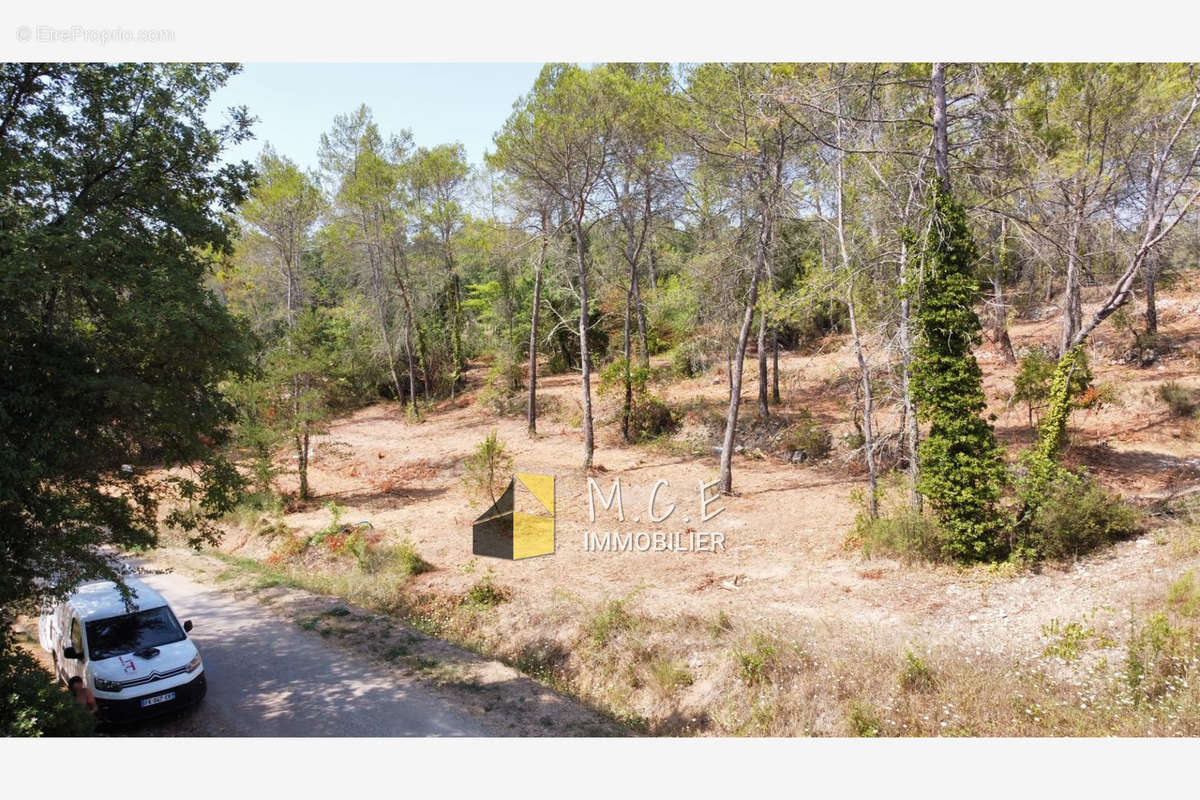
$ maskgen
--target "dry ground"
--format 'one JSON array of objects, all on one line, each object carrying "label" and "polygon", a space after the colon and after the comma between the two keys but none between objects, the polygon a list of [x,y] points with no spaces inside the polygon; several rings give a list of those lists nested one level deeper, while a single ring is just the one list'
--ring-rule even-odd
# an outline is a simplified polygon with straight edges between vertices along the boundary
[{"label": "dry ground", "polygon": [[[656,383],[651,389],[688,413],[681,433],[649,446],[621,446],[608,404],[602,403],[593,476],[605,488],[620,477],[627,521],[598,508],[599,520],[590,523],[579,419],[578,380],[573,375],[545,376],[538,386],[548,405],[531,440],[522,418],[499,418],[475,402],[483,369],[472,370],[476,385],[457,400],[442,403],[415,423],[390,404],[370,407],[338,421],[318,440],[309,476],[317,498],[283,517],[290,529],[309,534],[328,523],[327,501],[345,507],[345,521],[369,520],[388,542],[408,538],[435,569],[412,577],[403,590],[406,612],[438,620],[436,632],[503,659],[645,731],[673,733],[940,733],[1015,734],[1179,732],[1175,722],[1082,717],[1035,711],[1015,686],[1017,680],[1072,705],[1101,658],[1115,662],[1132,626],[1161,601],[1168,583],[1199,563],[1188,526],[1151,517],[1149,534],[1077,562],[1037,570],[908,566],[845,549],[866,482],[843,437],[851,431],[855,373],[848,341],[834,337],[814,355],[786,354],[781,360],[784,417],[806,408],[835,433],[835,453],[820,463],[791,465],[771,449],[771,427],[748,431],[745,450],[734,460],[735,494],[713,504],[726,510],[700,523],[697,485],[717,477],[710,433],[725,401],[726,379],[722,366],[692,380]],[[1154,392],[1167,379],[1200,391],[1200,296],[1188,293],[1161,300],[1161,328],[1175,349],[1148,369],[1116,363],[1127,337],[1105,326],[1089,350],[1092,369],[1109,402],[1074,414],[1068,459],[1142,505],[1200,486],[1197,422],[1173,418]],[[470,523],[489,504],[464,492],[462,462],[492,428],[508,445],[518,471],[557,475],[557,552],[549,557],[512,562],[472,557]],[[727,550],[713,553],[587,552],[586,532],[656,530],[722,531]],[[978,353],[999,435],[1013,453],[1032,439],[1024,408],[1006,404],[1015,371],[987,344]],[[1092,655],[1069,663],[1043,656],[1053,622],[1085,621]],[[460,600],[489,570],[508,600],[465,619]],[[222,544],[227,553],[263,560],[279,543],[235,526]],[[1057,337],[1058,317],[1015,324],[1011,332],[1017,352]],[[936,675],[923,696],[908,679],[896,684],[908,650]],[[658,479],[668,480],[658,505],[679,504],[668,522],[652,526],[645,515],[648,492]],[[756,369],[748,369],[742,418],[755,428]],[[886,433],[898,426],[887,407],[878,422]]]}]

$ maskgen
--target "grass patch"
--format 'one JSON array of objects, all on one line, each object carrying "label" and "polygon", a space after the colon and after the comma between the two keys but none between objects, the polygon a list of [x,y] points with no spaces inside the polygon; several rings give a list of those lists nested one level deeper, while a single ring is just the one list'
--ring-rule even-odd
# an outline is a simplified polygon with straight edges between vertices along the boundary
[{"label": "grass patch", "polygon": [[627,607],[630,597],[620,599],[612,599],[587,621],[585,629],[590,640],[596,647],[602,647],[606,645],[619,634],[631,632],[636,628],[637,621],[629,612]]},{"label": "grass patch", "polygon": [[759,633],[754,633],[750,638],[748,644],[744,649],[735,648],[733,654],[741,680],[748,685],[758,685],[767,680],[769,671],[776,665],[778,656],[777,646],[767,637]]},{"label": "grass patch", "polygon": [[937,680],[932,670],[925,661],[909,649],[905,653],[899,675],[899,684],[901,689],[907,692],[928,692],[936,688]]},{"label": "grass patch", "polygon": [[666,657],[659,657],[652,660],[649,666],[650,673],[660,693],[665,696],[672,695],[676,691],[692,684],[694,679],[690,671],[685,664]]},{"label": "grass patch", "polygon": [[463,600],[463,604],[472,607],[481,609],[492,608],[510,599],[511,592],[495,583],[493,571],[490,569],[470,588]]}]

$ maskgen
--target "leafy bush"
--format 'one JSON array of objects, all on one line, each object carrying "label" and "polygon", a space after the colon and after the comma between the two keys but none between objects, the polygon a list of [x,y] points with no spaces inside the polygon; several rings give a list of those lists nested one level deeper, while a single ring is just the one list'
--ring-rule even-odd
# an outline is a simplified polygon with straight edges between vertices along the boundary
[{"label": "leafy bush", "polygon": [[509,591],[495,584],[493,572],[490,568],[469,590],[463,601],[464,604],[478,608],[489,608],[494,607],[508,600],[511,595]]},{"label": "leafy bush", "polygon": [[279,565],[296,557],[305,552],[309,546],[309,539],[305,537],[299,537],[289,532],[284,536],[283,540],[267,558],[266,563],[273,566]]},{"label": "leafy bush", "polygon": [[757,685],[766,680],[770,671],[775,665],[777,661],[777,650],[773,642],[762,634],[756,633],[751,636],[748,649],[737,649],[733,651],[734,658],[738,665],[739,676],[747,685]]},{"label": "leafy bush", "polygon": [[650,665],[650,672],[662,695],[669,695],[681,688],[691,685],[693,681],[693,677],[687,666],[665,657],[653,659]]},{"label": "leafy bush", "polygon": [[506,356],[497,358],[486,374],[484,385],[476,400],[498,416],[519,416],[527,411],[527,397],[522,391],[524,374],[522,364]]},{"label": "leafy bush", "polygon": [[492,430],[463,463],[464,471],[463,483],[470,492],[480,498],[489,497],[491,502],[495,502],[509,478],[512,468],[513,458],[507,451],[505,443],[499,439],[496,430]]},{"label": "leafy bush", "polygon": [[1190,417],[1196,413],[1198,406],[1191,393],[1184,387],[1174,381],[1167,381],[1159,386],[1157,392],[1158,397],[1168,406],[1173,416],[1178,417]]},{"label": "leafy bush", "polygon": [[70,694],[57,685],[54,677],[41,666],[34,657],[16,644],[7,630],[0,629],[0,736],[40,737],[45,736],[85,736],[93,733],[95,721],[91,714],[76,704]]},{"label": "leafy bush", "polygon": [[636,399],[631,410],[629,426],[631,440],[636,442],[648,440],[663,435],[675,432],[680,427],[680,416],[661,399],[653,395],[646,394]]},{"label": "leafy bush", "polygon": [[865,512],[858,515],[850,537],[851,541],[861,545],[864,555],[870,557],[877,554],[891,555],[906,563],[943,561],[951,558],[948,548],[948,535],[938,520],[906,506],[872,520]]},{"label": "leafy bush", "polygon": [[646,293],[647,344],[651,354],[662,352],[672,344],[682,343],[692,334],[699,314],[699,303],[696,287],[677,275],[669,275],[654,288]]},{"label": "leafy bush", "polygon": [[672,369],[677,376],[684,378],[692,378],[703,374],[709,367],[711,363],[709,357],[700,343],[694,340],[687,340],[675,348],[672,354]]},{"label": "leafy bush", "polygon": [[819,460],[825,458],[832,449],[832,437],[829,431],[821,426],[808,410],[801,410],[798,419],[782,433],[782,442],[784,449],[790,453],[801,452],[806,460]]},{"label": "leafy bush", "polygon": [[379,558],[380,562],[393,566],[400,573],[409,576],[425,573],[433,569],[432,565],[418,554],[412,542],[406,538],[397,545],[389,549],[381,551]]},{"label": "leafy bush", "polygon": [[1060,559],[1073,558],[1105,545],[1141,533],[1142,525],[1139,512],[1127,504],[1118,496],[1109,492],[1088,476],[1062,470],[1052,479],[1032,511],[1017,539],[1017,555],[1034,559]]},{"label": "leafy bush", "polygon": [[881,736],[883,731],[883,724],[878,713],[872,705],[864,701],[856,701],[852,703],[849,711],[848,722],[851,736],[872,738]]},{"label": "leafy bush", "polygon": [[632,631],[636,626],[636,620],[627,608],[628,598],[622,599],[612,599],[597,613],[590,618],[586,626],[587,633],[593,644],[597,646],[605,646],[616,634]]},{"label": "leafy bush", "polygon": [[[1039,347],[1031,350],[1021,358],[1018,372],[1014,379],[1013,402],[1024,402],[1027,406],[1030,426],[1034,426],[1034,411],[1044,407],[1049,398],[1051,384],[1058,360],[1045,349]],[[1081,398],[1091,386],[1094,377],[1081,350],[1079,361],[1070,378],[1068,394],[1069,398]]]},{"label": "leafy bush", "polygon": [[910,650],[906,650],[899,677],[899,684],[902,690],[910,692],[923,692],[930,691],[937,687],[937,681],[933,672],[926,662]]}]

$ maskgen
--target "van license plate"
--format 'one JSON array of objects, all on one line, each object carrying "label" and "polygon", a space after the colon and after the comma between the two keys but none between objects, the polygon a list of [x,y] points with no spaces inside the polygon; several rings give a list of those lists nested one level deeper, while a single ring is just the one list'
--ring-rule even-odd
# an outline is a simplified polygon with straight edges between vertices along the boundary
[{"label": "van license plate", "polygon": [[175,692],[169,692],[163,694],[143,699],[140,703],[141,707],[146,707],[169,701],[174,699],[176,695]]}]

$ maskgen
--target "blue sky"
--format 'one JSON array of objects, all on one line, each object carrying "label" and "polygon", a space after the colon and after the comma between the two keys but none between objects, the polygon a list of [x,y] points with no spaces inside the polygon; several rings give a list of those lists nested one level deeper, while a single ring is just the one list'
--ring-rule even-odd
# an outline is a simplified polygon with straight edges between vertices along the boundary
[{"label": "blue sky", "polygon": [[256,139],[228,152],[229,160],[254,159],[266,142],[305,168],[316,168],[320,133],[328,131],[335,115],[350,112],[363,102],[371,108],[384,136],[407,127],[419,147],[458,141],[464,145],[471,163],[480,165],[485,150],[491,148],[491,138],[511,113],[513,102],[530,90],[542,64],[532,63],[430,63],[406,64],[356,63],[246,63],[243,70],[215,95],[209,111],[210,124],[220,120],[229,106],[246,105],[259,120],[254,127]]}]

